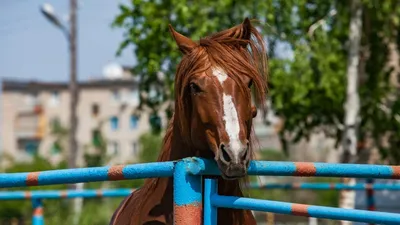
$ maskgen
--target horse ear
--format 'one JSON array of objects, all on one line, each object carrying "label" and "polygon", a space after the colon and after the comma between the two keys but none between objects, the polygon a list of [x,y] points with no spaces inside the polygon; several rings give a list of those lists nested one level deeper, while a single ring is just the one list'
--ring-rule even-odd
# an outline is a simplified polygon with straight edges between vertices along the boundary
[{"label": "horse ear", "polygon": [[241,26],[243,31],[241,35],[241,39],[250,40],[252,31],[252,26],[250,21],[249,18],[246,17],[244,21],[242,22]]},{"label": "horse ear", "polygon": [[226,31],[225,35],[231,38],[237,39],[243,41],[241,44],[241,45],[246,46],[251,37],[253,27],[252,29],[252,26],[250,20],[246,17],[242,23],[241,24],[231,28]]},{"label": "horse ear", "polygon": [[169,23],[169,29],[178,46],[180,50],[183,54],[187,54],[191,52],[197,45],[196,43],[189,38],[181,34],[174,30],[174,28]]}]

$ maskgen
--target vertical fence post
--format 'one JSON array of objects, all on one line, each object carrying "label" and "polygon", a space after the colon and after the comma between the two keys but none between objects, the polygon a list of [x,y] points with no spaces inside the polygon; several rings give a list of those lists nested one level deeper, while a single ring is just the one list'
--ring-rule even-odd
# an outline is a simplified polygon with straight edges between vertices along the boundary
[{"label": "vertical fence post", "polygon": [[267,216],[266,220],[266,224],[269,225],[274,225],[275,223],[275,215],[274,213],[266,212],[266,218]]},{"label": "vertical fence post", "polygon": [[195,176],[188,173],[188,167],[191,163],[191,159],[184,159],[176,163],[174,174],[174,225],[202,225],[202,176]]},{"label": "vertical fence post", "polygon": [[217,225],[217,207],[213,206],[212,203],[211,199],[212,195],[217,194],[217,180],[215,179],[205,179],[205,183],[204,200],[204,217],[203,215],[204,221],[204,225]]},{"label": "vertical fence post", "polygon": [[[375,211],[375,204],[374,193],[373,186],[374,180],[369,178],[369,179],[366,180],[366,195],[367,209],[370,211]],[[370,223],[370,225],[375,225],[371,223]]]},{"label": "vertical fence post", "polygon": [[43,210],[42,200],[40,199],[32,199],[33,210],[32,221],[32,225],[44,225]]}]

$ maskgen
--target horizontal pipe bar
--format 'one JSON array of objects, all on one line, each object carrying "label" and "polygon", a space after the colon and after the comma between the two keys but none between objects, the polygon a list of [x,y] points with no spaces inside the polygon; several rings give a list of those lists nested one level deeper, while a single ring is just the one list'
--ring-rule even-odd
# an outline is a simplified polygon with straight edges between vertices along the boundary
[{"label": "horizontal pipe bar", "polygon": [[275,201],[228,196],[222,196],[214,194],[211,198],[212,204],[217,207],[228,208],[243,209],[268,212],[300,216],[338,220],[344,220],[349,221],[370,223],[385,224],[400,224],[400,214],[381,212],[375,212],[364,210],[346,209],[329,207],[298,204]]},{"label": "horizontal pipe bar", "polygon": [[[30,199],[39,198],[46,199],[69,198],[76,198],[81,197],[85,198],[104,197],[123,197],[128,195],[136,189],[85,189],[83,190],[48,190],[26,191],[0,191],[0,200],[7,200]],[[353,185],[349,185],[341,183],[312,183],[301,182],[297,183],[271,183],[262,185],[252,184],[248,188],[255,189],[300,189],[323,190],[364,190],[368,189],[379,190],[400,191],[400,184],[379,184],[369,185],[364,183],[360,183]]]},{"label": "horizontal pipe bar", "polygon": [[28,191],[0,191],[0,200],[9,200],[32,199],[50,199],[71,198],[86,198],[109,197],[123,197],[127,196],[132,193],[135,189],[86,189],[84,190],[50,190]]},{"label": "horizontal pipe bar", "polygon": [[358,183],[354,185],[351,185],[343,183],[315,183],[299,182],[297,183],[270,183],[261,185],[257,184],[251,184],[248,188],[255,189],[288,189],[293,190],[291,189],[318,190],[370,190],[368,189],[379,191],[387,190],[394,191],[400,191],[400,184],[386,184],[376,183],[372,185],[365,183]]},{"label": "horizontal pipe bar", "polygon": [[[289,176],[312,177],[343,177],[366,178],[395,179],[400,179],[400,166],[375,165],[365,164],[346,164],[324,163],[300,162],[287,162],[265,161],[251,161],[248,170],[248,175],[273,176]],[[191,162],[187,169],[194,175],[220,175],[220,172],[214,160],[211,160],[199,158],[191,158]]]},{"label": "horizontal pipe bar", "polygon": [[[88,182],[116,180],[121,180],[160,177],[172,177],[175,162],[156,162],[154,163],[149,163],[120,166],[83,168],[58,170],[38,172],[0,174],[0,188],[11,187],[31,186]],[[321,163],[281,162],[267,161],[252,161],[248,170],[249,175],[291,176],[341,177],[371,178],[392,179],[400,179],[400,166],[371,165],[363,164],[343,164]],[[214,160],[210,160],[194,157],[186,159],[188,171],[195,175],[220,175],[220,172]]]},{"label": "horizontal pipe bar", "polygon": [[10,173],[0,174],[0,188],[30,186],[47,185],[62,184],[88,182],[124,180],[159,177],[169,177],[173,176],[174,162],[157,162],[155,163],[149,163],[126,165],[100,167],[80,168],[72,169],[54,170],[38,172],[18,173]]}]

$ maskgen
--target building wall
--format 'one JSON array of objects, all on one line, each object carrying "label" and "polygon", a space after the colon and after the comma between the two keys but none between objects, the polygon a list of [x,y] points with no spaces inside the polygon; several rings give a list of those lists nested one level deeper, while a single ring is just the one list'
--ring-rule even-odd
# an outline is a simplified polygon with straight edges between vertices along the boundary
[{"label": "building wall", "polygon": [[[134,144],[136,141],[136,151],[139,148],[138,139],[141,134],[149,130],[150,126],[148,122],[149,116],[147,113],[141,114],[136,129],[130,127],[130,118],[139,102],[136,86],[114,86],[110,85],[109,87],[99,87],[81,88],[79,96],[79,102],[77,110],[78,120],[78,124],[76,137],[79,147],[80,159],[78,164],[83,165],[83,151],[88,149],[92,142],[92,131],[99,127],[103,135],[109,144],[108,152],[113,159],[111,163],[123,163],[127,161],[135,161],[134,148]],[[4,153],[10,155],[15,159],[23,161],[31,158],[23,148],[17,144],[22,139],[34,139],[38,138],[40,141],[38,152],[42,155],[47,157],[52,161],[56,163],[64,157],[61,153],[54,153],[52,147],[55,140],[55,136],[51,134],[51,125],[57,118],[63,127],[69,127],[69,106],[70,100],[68,91],[66,88],[57,90],[42,90],[38,92],[36,100],[32,96],[32,92],[28,92],[19,90],[3,90],[2,101],[1,127],[3,136],[2,142]],[[25,118],[23,125],[28,123],[25,121],[33,122],[33,127],[16,130],[18,121],[21,121],[21,117]],[[118,129],[114,130],[111,127],[110,118],[116,116],[119,123]],[[93,104],[99,105],[99,112],[97,116],[93,115],[92,110]],[[42,106],[42,112],[35,112],[35,107],[37,104]],[[113,152],[113,143],[117,143],[118,147],[118,152]],[[114,94],[115,92],[119,93],[120,98],[116,98]],[[64,144],[68,144],[68,139],[66,138]],[[165,125],[166,123],[165,118],[162,118]],[[29,115],[24,117],[25,114]]]}]

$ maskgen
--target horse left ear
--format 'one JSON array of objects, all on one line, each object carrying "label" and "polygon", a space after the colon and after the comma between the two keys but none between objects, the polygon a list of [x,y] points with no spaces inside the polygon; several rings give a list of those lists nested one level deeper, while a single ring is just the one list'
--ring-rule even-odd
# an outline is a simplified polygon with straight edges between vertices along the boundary
[{"label": "horse left ear", "polygon": [[180,50],[183,54],[187,54],[191,52],[197,45],[196,43],[189,38],[181,34],[174,30],[174,28],[169,23],[169,29],[175,40]]}]

